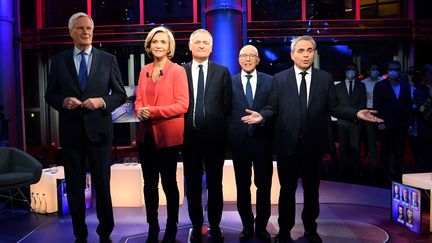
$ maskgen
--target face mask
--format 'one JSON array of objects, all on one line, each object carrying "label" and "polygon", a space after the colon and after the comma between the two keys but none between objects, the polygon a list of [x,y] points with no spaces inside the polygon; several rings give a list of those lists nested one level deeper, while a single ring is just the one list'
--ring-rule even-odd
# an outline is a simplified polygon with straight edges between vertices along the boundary
[{"label": "face mask", "polygon": [[352,70],[349,70],[345,72],[346,78],[350,80],[351,80],[355,77],[356,73],[356,72]]},{"label": "face mask", "polygon": [[388,77],[393,80],[395,80],[399,77],[399,73],[401,72],[398,71],[389,71],[388,73]]},{"label": "face mask", "polygon": [[370,76],[374,78],[377,78],[379,75],[380,74],[378,70],[373,70],[372,72],[371,70]]}]

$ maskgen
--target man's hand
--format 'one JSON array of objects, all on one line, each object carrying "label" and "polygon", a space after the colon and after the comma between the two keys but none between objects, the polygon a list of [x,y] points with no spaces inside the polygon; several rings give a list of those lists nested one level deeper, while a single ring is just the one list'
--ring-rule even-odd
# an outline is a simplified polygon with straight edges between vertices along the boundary
[{"label": "man's hand", "polygon": [[84,108],[91,110],[95,110],[101,108],[103,108],[104,104],[104,102],[102,98],[89,98],[83,102],[81,106]]},{"label": "man's hand", "polygon": [[64,99],[62,107],[69,110],[73,110],[82,105],[81,101],[74,97],[68,97]]},{"label": "man's hand", "polygon": [[356,116],[357,116],[357,118],[367,121],[371,122],[382,123],[385,121],[373,115],[379,113],[375,110],[372,110],[364,109],[359,111],[358,112]]},{"label": "man's hand", "polygon": [[150,115],[149,106],[147,106],[139,108],[138,113],[137,111],[137,116],[140,121],[144,121],[148,119],[149,119]]},{"label": "man's hand", "polygon": [[261,124],[264,120],[263,116],[257,112],[252,110],[246,109],[244,110],[250,115],[243,116],[241,119],[243,122],[250,125],[251,124]]}]

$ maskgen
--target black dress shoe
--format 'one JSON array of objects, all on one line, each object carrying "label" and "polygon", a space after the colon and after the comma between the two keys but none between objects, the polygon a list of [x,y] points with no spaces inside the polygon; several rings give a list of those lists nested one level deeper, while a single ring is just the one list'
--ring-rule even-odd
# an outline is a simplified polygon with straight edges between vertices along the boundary
[{"label": "black dress shoe", "polygon": [[255,234],[256,238],[263,242],[271,242],[271,237],[269,233],[265,230],[259,230],[261,231],[256,231]]},{"label": "black dress shoe", "polygon": [[150,225],[149,228],[148,235],[148,239],[147,237],[146,243],[157,243],[158,241],[158,237],[160,230],[160,229],[159,225]]},{"label": "black dress shoe", "polygon": [[322,239],[320,237],[317,232],[311,232],[305,231],[304,236],[310,243],[322,243]]},{"label": "black dress shoe", "polygon": [[202,229],[200,228],[193,228],[190,234],[190,239],[189,239],[191,243],[201,243],[202,241]]},{"label": "black dress shoe", "polygon": [[76,238],[74,242],[77,243],[87,243],[87,238]]},{"label": "black dress shoe", "polygon": [[293,241],[289,233],[280,233],[276,235],[274,242],[277,243],[288,243],[293,242]]},{"label": "black dress shoe", "polygon": [[244,228],[241,232],[239,236],[239,240],[242,242],[245,242],[251,239],[252,237],[253,239],[254,232],[253,228]]},{"label": "black dress shoe", "polygon": [[167,226],[162,242],[163,243],[172,243],[176,242],[176,235],[178,230],[177,225],[173,226]]},{"label": "black dress shoe", "polygon": [[103,243],[112,243],[113,242],[111,238],[109,237],[100,237],[100,241],[98,242]]},{"label": "black dress shoe", "polygon": [[219,243],[224,242],[224,238],[223,233],[220,229],[221,228],[215,227],[212,228],[211,227],[209,233],[212,239],[212,242],[217,243]]}]

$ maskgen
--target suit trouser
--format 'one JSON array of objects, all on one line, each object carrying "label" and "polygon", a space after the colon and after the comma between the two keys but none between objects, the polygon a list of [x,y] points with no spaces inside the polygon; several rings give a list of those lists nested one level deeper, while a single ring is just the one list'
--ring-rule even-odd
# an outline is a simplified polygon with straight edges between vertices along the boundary
[{"label": "suit trouser", "polygon": [[139,143],[139,152],[144,181],[144,195],[147,218],[147,222],[151,225],[158,225],[158,217],[159,195],[158,186],[160,173],[162,185],[167,201],[167,226],[175,227],[178,221],[179,203],[179,192],[176,179],[176,175],[178,158],[179,147],[170,147],[157,149],[155,142],[154,135],[147,133],[145,136],[143,143]]},{"label": "suit trouser", "polygon": [[278,221],[280,229],[280,234],[285,234],[289,233],[295,224],[295,215],[296,205],[295,196],[298,182],[298,178],[302,178],[302,184],[304,195],[304,205],[301,217],[304,225],[305,231],[311,232],[315,232],[317,228],[316,220],[319,215],[319,196],[320,170],[322,162],[322,155],[314,153],[311,149],[303,148],[301,144],[296,153],[292,156],[277,154],[277,167],[280,184],[279,209],[279,216]]},{"label": "suit trouser", "polygon": [[273,169],[272,158],[272,148],[270,143],[265,144],[258,138],[248,137],[241,148],[232,152],[233,162],[235,173],[237,192],[237,206],[244,228],[253,228],[254,222],[254,217],[251,202],[251,194],[250,189],[252,172],[251,168],[253,167],[254,173],[254,183],[257,188],[256,195],[256,209],[255,228],[259,231],[265,230],[271,214],[271,189]]},{"label": "suit trouser", "polygon": [[369,122],[365,122],[364,124],[366,135],[367,143],[369,152],[373,167],[377,167],[378,165],[378,160],[376,150],[377,130],[377,125],[374,123]]},{"label": "suit trouser", "polygon": [[188,212],[194,228],[201,228],[204,222],[202,200],[202,181],[203,171],[205,172],[208,195],[208,220],[211,228],[218,228],[220,223],[223,209],[222,179],[225,151],[225,143],[216,143],[212,141],[213,138],[206,137],[204,134],[198,131],[193,131],[189,136],[188,142],[184,144],[183,156],[184,162],[183,161],[186,186],[186,194],[188,202]]},{"label": "suit trouser", "polygon": [[107,140],[97,143],[89,141],[86,135],[82,134],[81,140],[74,144],[65,144],[63,147],[63,153],[67,196],[69,208],[72,219],[73,228],[75,237],[80,238],[87,238],[88,234],[87,226],[85,222],[85,198],[84,191],[86,183],[86,158],[88,158],[91,174],[91,179],[96,195],[96,210],[99,223],[97,230],[98,235],[102,238],[109,237],[114,227],[113,211],[110,190],[110,176],[111,154],[111,140]]},{"label": "suit trouser", "polygon": [[350,168],[355,173],[356,173],[360,164],[360,139],[361,129],[360,125],[354,124],[344,123],[342,124],[338,123],[338,134],[340,142],[340,171],[343,172]]},{"label": "suit trouser", "polygon": [[[389,166],[397,172],[403,164],[404,160],[404,155],[406,139],[407,137],[408,127],[398,126],[397,127],[387,128],[383,131],[382,143],[382,147],[380,159],[381,166]],[[391,154],[394,156],[394,164],[390,165]]]}]

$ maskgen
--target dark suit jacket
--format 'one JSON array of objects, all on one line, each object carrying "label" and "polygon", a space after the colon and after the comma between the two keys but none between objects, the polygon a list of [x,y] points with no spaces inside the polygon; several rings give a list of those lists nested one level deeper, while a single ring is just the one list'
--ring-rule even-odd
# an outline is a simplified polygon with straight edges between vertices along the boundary
[{"label": "dark suit jacket", "polygon": [[[205,86],[204,108],[205,110],[205,127],[202,132],[207,136],[212,139],[213,142],[224,143],[226,142],[227,122],[228,117],[231,110],[232,88],[231,76],[227,68],[209,61],[208,64],[207,76]],[[192,74],[191,70],[192,62],[191,62],[184,65],[188,77],[189,91],[189,108],[185,116],[185,143],[189,142],[189,135],[191,134],[193,127],[194,93],[193,91]]]},{"label": "dark suit jacket", "polygon": [[[365,109],[367,104],[366,88],[365,87],[364,83],[358,81],[354,81],[353,92],[352,90],[352,95],[351,97],[349,96],[345,80],[335,85],[335,89],[336,95],[340,104],[344,106],[347,106],[352,108],[361,109]],[[352,124],[352,122],[346,121],[342,119],[338,119],[338,124],[341,125],[345,125]]]},{"label": "dark suit jacket", "polygon": [[[98,142],[112,138],[112,121],[111,112],[124,103],[127,97],[125,91],[121,78],[120,71],[115,56],[106,52],[93,47],[92,52],[93,56],[86,89],[85,91],[81,91],[77,71],[74,64],[73,54],[73,50],[68,50],[55,55],[52,59],[48,83],[45,98],[47,103],[59,112],[60,139],[63,145],[72,144],[78,142],[83,129],[91,141]],[[68,110],[62,107],[65,97],[74,97],[84,102],[87,98],[102,97],[106,105],[106,109],[98,109],[93,111],[82,108],[78,108],[74,110]]]},{"label": "dark suit jacket", "polygon": [[287,156],[291,156],[295,154],[300,136],[304,145],[309,148],[311,153],[323,154],[328,151],[329,141],[328,125],[329,119],[329,113],[335,117],[347,120],[354,120],[358,109],[340,106],[337,99],[331,74],[314,68],[312,69],[311,84],[309,96],[305,134],[300,134],[301,117],[300,102],[295,74],[294,67],[292,67],[274,75],[268,102],[266,106],[260,113],[266,121],[275,119],[274,138],[274,148],[277,153]]},{"label": "dark suit jacket", "polygon": [[[271,86],[272,80],[272,76],[257,71],[257,85],[255,93],[253,107],[249,107],[243,87],[241,79],[241,72],[232,77],[232,89],[233,93],[232,104],[232,109],[229,121],[228,137],[230,146],[233,151],[237,150],[244,143],[247,133],[248,125],[241,121],[241,117],[248,115],[245,111],[246,108],[254,110],[259,110],[263,109],[266,103]],[[271,146],[272,130],[271,124],[265,124],[265,126],[253,125],[253,137],[261,139],[260,141]]]},{"label": "dark suit jacket", "polygon": [[399,98],[397,98],[390,83],[389,79],[385,79],[375,84],[373,97],[374,99],[374,107],[378,112],[377,116],[383,119],[385,124],[386,128],[403,127],[408,127],[410,122],[412,111],[412,101],[410,87],[408,83],[404,82],[400,82],[400,93]]}]

